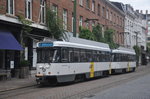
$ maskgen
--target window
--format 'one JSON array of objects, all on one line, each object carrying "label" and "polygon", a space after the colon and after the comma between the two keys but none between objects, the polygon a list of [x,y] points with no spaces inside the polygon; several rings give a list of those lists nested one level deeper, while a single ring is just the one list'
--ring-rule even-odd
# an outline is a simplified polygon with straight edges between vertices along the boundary
[{"label": "window", "polygon": [[55,14],[57,18],[58,12],[58,6],[56,5],[52,5],[52,10]]},{"label": "window", "polygon": [[107,10],[106,13],[106,19],[109,19],[109,10]]},{"label": "window", "polygon": [[98,11],[97,9],[98,13],[98,16],[100,16],[100,4],[98,4]]},{"label": "window", "polygon": [[79,0],[79,3],[82,7],[83,5],[83,0]]},{"label": "window", "polygon": [[26,0],[26,7],[25,5],[26,13],[26,18],[28,19],[32,19],[32,0]]},{"label": "window", "polygon": [[117,22],[116,22],[119,26],[119,16],[117,16]]},{"label": "window", "polygon": [[67,10],[65,9],[63,9],[63,29],[66,30],[67,30]]},{"label": "window", "polygon": [[74,49],[74,57],[73,58],[74,62],[79,62],[80,60],[80,54],[79,49]]},{"label": "window", "polygon": [[7,0],[7,13],[10,14],[14,15],[14,0]]},{"label": "window", "polygon": [[92,21],[92,27],[96,26],[95,25],[95,21]]},{"label": "window", "polygon": [[113,15],[111,11],[110,16],[110,21],[112,21],[112,15]]},{"label": "window", "polygon": [[69,48],[69,62],[74,62],[73,57],[74,57],[73,48]]},{"label": "window", "polygon": [[61,51],[61,62],[64,63],[68,62],[68,48],[62,48]]},{"label": "window", "polygon": [[79,26],[82,26],[83,24],[83,16],[80,16]]},{"label": "window", "polygon": [[74,23],[74,17],[72,13],[72,31],[73,33]]},{"label": "window", "polygon": [[95,9],[95,2],[96,1],[92,0],[92,10],[94,13]]},{"label": "window", "polygon": [[114,24],[116,24],[116,14],[114,14]]},{"label": "window", "polygon": [[60,54],[59,49],[47,48],[38,48],[37,51],[37,62],[40,63],[50,63],[53,62],[51,63],[55,62],[59,62],[60,58]]},{"label": "window", "polygon": [[80,58],[81,60],[79,61],[83,62],[87,62],[86,52],[87,51],[82,49],[80,52]]},{"label": "window", "polygon": [[46,20],[45,22],[46,16],[46,5],[45,0],[40,0],[40,23],[41,23],[45,24]]},{"label": "window", "polygon": [[86,0],[86,8],[90,9],[90,0]]},{"label": "window", "polygon": [[104,11],[105,13],[105,8],[103,6],[102,11],[102,16],[104,17],[105,16]]},{"label": "window", "polygon": [[89,26],[89,22],[86,22],[86,27],[88,30]]}]

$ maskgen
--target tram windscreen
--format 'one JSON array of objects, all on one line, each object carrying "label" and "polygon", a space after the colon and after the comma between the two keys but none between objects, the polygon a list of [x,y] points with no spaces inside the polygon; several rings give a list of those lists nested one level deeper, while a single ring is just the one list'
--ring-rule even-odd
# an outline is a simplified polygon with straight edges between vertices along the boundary
[{"label": "tram windscreen", "polygon": [[59,60],[59,54],[60,56],[59,51],[58,49],[50,48],[38,48],[37,51],[37,63],[50,63],[59,62],[60,58]]}]

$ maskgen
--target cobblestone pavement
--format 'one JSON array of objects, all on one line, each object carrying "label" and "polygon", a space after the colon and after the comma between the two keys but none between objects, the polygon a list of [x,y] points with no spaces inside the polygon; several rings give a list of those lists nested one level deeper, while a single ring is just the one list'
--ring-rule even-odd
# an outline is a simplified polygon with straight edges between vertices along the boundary
[{"label": "cobblestone pavement", "polygon": [[[8,96],[7,99],[82,99],[88,97],[92,97],[94,94],[102,92],[110,88],[117,87],[115,86],[121,85],[139,78],[145,75],[149,75],[150,73],[150,66],[141,66],[143,67],[139,67],[136,72],[124,74],[118,75],[114,75],[109,77],[93,80],[80,83],[78,83],[67,85],[53,87],[49,86],[43,87],[37,87],[30,89],[19,90],[19,92],[18,93],[16,89],[16,92],[12,92],[13,94],[12,96]],[[2,99],[6,99],[6,96],[5,98]],[[16,93],[16,95],[14,94]],[[1,99],[1,96],[0,98]]]},{"label": "cobblestone pavement", "polygon": [[0,82],[0,92],[4,92],[3,91],[16,89],[25,87],[30,86],[36,85],[35,77],[29,77],[24,79],[12,78],[11,80],[1,81]]},{"label": "cobblestone pavement", "polygon": [[145,76],[144,76],[132,81],[116,87],[112,88],[109,89],[97,94],[93,95],[92,95],[88,97],[82,98],[85,99],[150,99],[150,74]]}]

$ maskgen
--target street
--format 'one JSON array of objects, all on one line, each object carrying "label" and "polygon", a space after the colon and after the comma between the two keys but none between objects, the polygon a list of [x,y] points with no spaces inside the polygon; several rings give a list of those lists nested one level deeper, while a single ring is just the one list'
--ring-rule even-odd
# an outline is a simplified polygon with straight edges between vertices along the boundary
[{"label": "street", "polygon": [[149,74],[147,75],[146,75],[137,79],[121,85],[114,87],[104,91],[97,94],[95,94],[90,97],[82,98],[85,99],[150,99],[150,74]]},{"label": "street", "polygon": [[[116,75],[113,75],[109,77],[106,77],[78,83],[68,84],[56,86],[36,86],[9,91],[0,93],[0,99],[123,99],[119,97],[123,97],[126,99],[148,99],[150,90],[149,85],[150,79],[149,81],[150,75],[150,70],[149,66],[142,66],[138,68],[136,72],[129,73]],[[125,97],[123,96],[127,96],[129,97]],[[145,96],[144,98],[141,96]],[[130,97],[135,96],[132,98]]]}]

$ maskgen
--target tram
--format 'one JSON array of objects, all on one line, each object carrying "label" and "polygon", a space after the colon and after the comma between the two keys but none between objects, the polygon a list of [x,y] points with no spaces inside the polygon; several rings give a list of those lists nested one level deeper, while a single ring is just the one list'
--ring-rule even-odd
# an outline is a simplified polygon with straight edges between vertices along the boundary
[{"label": "tram", "polygon": [[136,66],[135,57],[135,52],[130,50],[124,49],[118,49],[112,50],[110,49],[108,44],[95,42],[93,41],[85,40],[78,38],[76,39],[68,42],[62,41],[45,41],[37,43],[37,66],[36,81],[41,84],[46,83],[54,84],[66,82],[73,82],[82,81],[86,79],[90,79],[96,77],[107,76],[112,73],[134,71]]},{"label": "tram", "polygon": [[133,49],[129,49],[121,47],[120,48],[112,50],[112,56],[111,54],[112,58],[111,66],[112,70],[112,73],[123,73],[128,72],[135,71],[136,65],[136,54],[134,50]]}]

